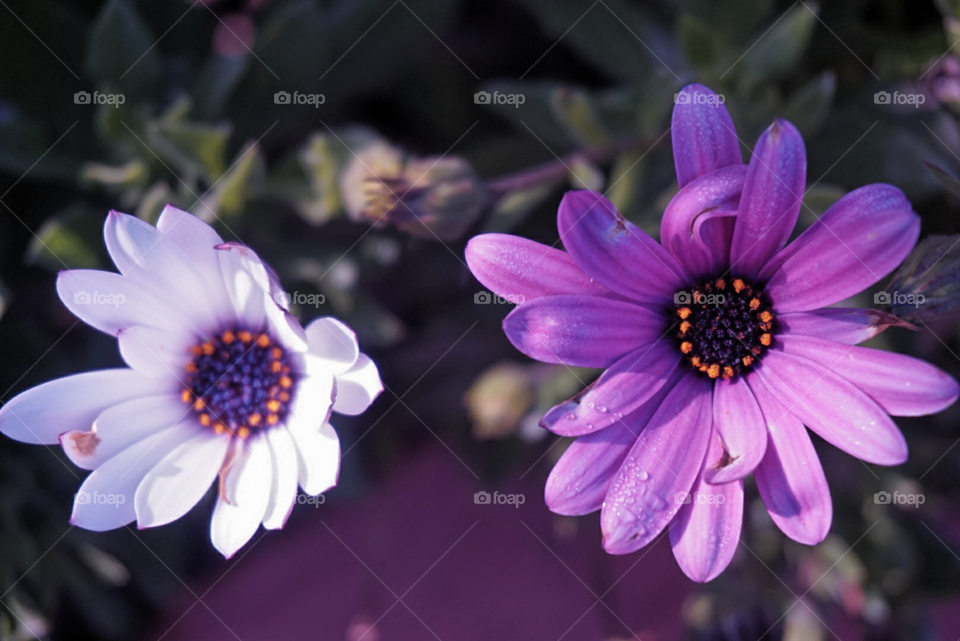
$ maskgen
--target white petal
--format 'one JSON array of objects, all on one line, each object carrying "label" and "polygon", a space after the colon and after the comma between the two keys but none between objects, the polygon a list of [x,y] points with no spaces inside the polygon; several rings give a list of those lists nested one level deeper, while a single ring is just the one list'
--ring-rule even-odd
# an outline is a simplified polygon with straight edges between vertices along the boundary
[{"label": "white petal", "polygon": [[16,440],[33,444],[53,444],[58,442],[60,434],[74,430],[86,431],[90,429],[98,415],[112,405],[136,398],[174,391],[171,382],[148,378],[128,368],[113,369],[92,371],[56,379],[25,391],[7,402],[0,410],[0,432]]},{"label": "white petal", "polygon": [[196,434],[198,428],[192,425],[181,424],[160,432],[138,442],[107,461],[85,479],[77,494],[70,523],[92,531],[104,531],[120,527],[136,520],[135,499],[137,488],[150,470],[172,450]]},{"label": "white petal", "polygon": [[90,431],[70,431],[60,436],[60,442],[68,458],[79,467],[88,470],[97,469],[107,461],[137,442],[182,421],[192,411],[175,395],[165,395],[139,398],[114,405],[100,414]]},{"label": "white petal", "polygon": [[216,298],[209,290],[201,273],[202,266],[195,265],[177,245],[154,227],[135,217],[112,211],[105,224],[105,236],[110,253],[121,272],[139,283],[155,296],[177,308],[194,323],[194,328],[201,332],[207,332],[230,321],[232,317],[232,308],[217,309]]},{"label": "white petal", "polygon": [[293,397],[287,424],[292,431],[297,429],[304,428],[316,429],[329,419],[335,395],[335,385],[333,375],[326,371],[317,371],[313,374],[305,376],[298,382],[296,391]]},{"label": "white petal", "polygon": [[299,483],[305,493],[311,495],[317,495],[336,485],[340,462],[340,453],[339,440],[333,427],[329,423],[325,423],[318,429],[309,427],[305,429],[289,429],[297,444]]},{"label": "white petal", "polygon": [[147,376],[156,377],[170,377],[182,381],[185,376],[185,367],[192,357],[190,349],[199,342],[192,332],[185,330],[178,331],[162,330],[140,326],[135,326],[120,331],[118,335],[118,343],[122,358],[130,367]]},{"label": "white petal", "polygon": [[355,364],[360,353],[356,336],[350,328],[340,321],[332,317],[325,317],[314,320],[306,329],[310,354],[323,360],[329,364],[334,374],[339,374],[348,370]]},{"label": "white petal", "polygon": [[250,329],[258,329],[263,327],[266,319],[264,291],[250,272],[246,263],[237,252],[225,250],[218,250],[218,256],[223,280],[232,303],[235,316],[243,321]]},{"label": "white petal", "polygon": [[139,528],[154,527],[169,523],[183,516],[201,499],[215,479],[223,463],[231,437],[225,434],[217,435],[208,429],[201,432],[169,453],[160,463],[149,472],[135,492],[135,506]]},{"label": "white petal", "polygon": [[215,547],[227,558],[232,557],[256,532],[265,513],[270,495],[273,464],[269,447],[266,438],[258,437],[244,443],[244,450],[225,473],[224,490],[227,502],[222,495],[217,500],[211,523],[211,539]]},{"label": "white petal", "polygon": [[101,331],[115,336],[120,329],[139,325],[170,329],[186,326],[190,322],[175,307],[163,302],[151,294],[137,281],[114,273],[95,270],[71,270],[59,273],[57,280],[57,290],[62,302],[71,312],[87,324]]},{"label": "white petal", "polygon": [[195,216],[168,204],[162,212],[157,222],[157,228],[162,234],[175,243],[191,262],[203,279],[212,298],[211,302],[216,309],[232,311],[232,303],[224,283],[220,266],[219,251],[214,249],[224,241],[212,227]]},{"label": "white petal", "polygon": [[336,376],[336,399],[332,409],[336,412],[347,415],[357,415],[365,411],[373,401],[384,389],[375,363],[366,354],[360,354],[354,366],[346,372]]},{"label": "white petal", "polygon": [[263,525],[268,529],[279,529],[283,527],[293,508],[296,499],[298,483],[298,464],[296,447],[290,434],[283,426],[275,429],[267,430],[266,435],[270,446],[273,463],[273,475],[270,499],[263,520]]}]

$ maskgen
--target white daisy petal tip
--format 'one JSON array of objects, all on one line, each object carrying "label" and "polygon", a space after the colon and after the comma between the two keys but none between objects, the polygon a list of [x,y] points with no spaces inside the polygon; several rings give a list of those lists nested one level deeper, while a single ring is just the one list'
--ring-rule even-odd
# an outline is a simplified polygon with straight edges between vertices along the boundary
[{"label": "white daisy petal tip", "polygon": [[385,388],[384,387],[377,367],[373,360],[365,354],[361,353],[353,367],[336,377],[336,395],[332,410],[340,414],[355,416],[364,413]]}]

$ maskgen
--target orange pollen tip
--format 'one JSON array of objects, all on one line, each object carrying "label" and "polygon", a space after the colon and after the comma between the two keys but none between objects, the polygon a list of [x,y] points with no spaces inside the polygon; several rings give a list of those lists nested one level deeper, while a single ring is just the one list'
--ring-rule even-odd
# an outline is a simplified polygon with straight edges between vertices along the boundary
[{"label": "orange pollen tip", "polygon": [[691,323],[687,321],[683,321],[680,326],[680,329],[681,335],[686,334],[692,326],[692,324]]},{"label": "orange pollen tip", "polygon": [[262,348],[266,348],[270,343],[270,337],[266,334],[264,334],[259,337],[257,341],[257,345]]},{"label": "orange pollen tip", "polygon": [[768,311],[765,311],[760,314],[760,320],[765,323],[767,323],[771,322],[773,318],[772,314]]},{"label": "orange pollen tip", "polygon": [[250,429],[245,426],[241,426],[237,432],[237,436],[242,439],[246,439],[250,434]]},{"label": "orange pollen tip", "polygon": [[691,358],[691,364],[696,367],[700,367],[702,363],[702,360],[700,356],[695,356]]},{"label": "orange pollen tip", "polygon": [[193,373],[196,373],[198,370],[195,364],[192,361],[186,364],[186,371]]},{"label": "orange pollen tip", "polygon": [[698,368],[699,371],[703,372],[707,372],[708,371],[708,367],[705,363]]},{"label": "orange pollen tip", "polygon": [[693,348],[693,344],[690,342],[684,342],[682,343],[681,344],[681,351],[685,354],[687,354],[691,352]]},{"label": "orange pollen tip", "polygon": [[711,364],[707,370],[708,376],[715,379],[715,378],[719,377],[720,373],[720,366],[717,364]]},{"label": "orange pollen tip", "polygon": [[233,342],[236,337],[232,331],[227,330],[222,334],[222,338],[223,342],[228,344]]},{"label": "orange pollen tip", "polygon": [[288,402],[290,399],[290,394],[286,392],[281,392],[278,396],[279,400],[282,402]]},{"label": "orange pollen tip", "polygon": [[211,355],[214,353],[215,349],[213,344],[209,342],[205,342],[201,347],[203,354],[207,355]]},{"label": "orange pollen tip", "polygon": [[279,420],[278,416],[275,414],[268,414],[267,418],[266,420],[267,424],[272,426],[277,424]]},{"label": "orange pollen tip", "polygon": [[199,416],[199,421],[201,425],[205,427],[209,427],[211,423],[210,415],[204,413]]},{"label": "orange pollen tip", "polygon": [[280,401],[274,399],[269,401],[268,401],[266,405],[268,410],[272,413],[278,412],[281,406]]},{"label": "orange pollen tip", "polygon": [[261,414],[257,413],[253,413],[248,416],[248,421],[250,425],[255,426],[260,423],[262,418]]},{"label": "orange pollen tip", "polygon": [[192,394],[188,389],[184,389],[181,393],[181,399],[184,403],[188,403],[192,401]]},{"label": "orange pollen tip", "polygon": [[759,308],[760,304],[760,300],[758,298],[754,298],[750,300],[749,307],[752,311],[754,311]]},{"label": "orange pollen tip", "polygon": [[274,359],[278,359],[282,357],[283,353],[282,349],[278,347],[274,347],[271,351],[271,357]]},{"label": "orange pollen tip", "polygon": [[205,408],[205,404],[202,398],[197,398],[193,405],[193,409],[196,411],[200,411],[204,409]]},{"label": "orange pollen tip", "polygon": [[214,425],[214,432],[217,434],[221,434],[225,432],[226,428],[226,426],[222,423],[218,423]]},{"label": "orange pollen tip", "polygon": [[761,344],[765,346],[769,346],[771,344],[772,338],[770,334],[766,333],[761,335],[760,340]]},{"label": "orange pollen tip", "polygon": [[723,368],[723,378],[725,379],[729,379],[733,377],[734,373],[733,367],[727,366]]},{"label": "orange pollen tip", "polygon": [[248,343],[252,341],[252,334],[248,331],[239,331],[237,335],[243,343]]},{"label": "orange pollen tip", "polygon": [[721,278],[716,281],[715,285],[718,290],[724,290],[726,285],[724,279]]},{"label": "orange pollen tip", "polygon": [[683,320],[687,319],[693,312],[687,307],[682,308],[678,309],[677,313],[679,317]]},{"label": "orange pollen tip", "polygon": [[282,366],[281,362],[277,361],[275,361],[271,363],[270,368],[272,372],[276,373],[280,372],[283,366]]},{"label": "orange pollen tip", "polygon": [[279,382],[282,388],[290,388],[292,385],[292,379],[288,376],[282,376]]},{"label": "orange pollen tip", "polygon": [[744,366],[750,366],[753,362],[753,357],[748,355],[742,358],[742,363],[743,361]]},{"label": "orange pollen tip", "polygon": [[733,281],[733,285],[734,289],[737,293],[739,293],[745,288],[745,284],[741,279],[737,279]]},{"label": "orange pollen tip", "polygon": [[201,348],[198,346],[196,346],[192,348],[192,354],[195,356],[199,356],[203,353]]}]

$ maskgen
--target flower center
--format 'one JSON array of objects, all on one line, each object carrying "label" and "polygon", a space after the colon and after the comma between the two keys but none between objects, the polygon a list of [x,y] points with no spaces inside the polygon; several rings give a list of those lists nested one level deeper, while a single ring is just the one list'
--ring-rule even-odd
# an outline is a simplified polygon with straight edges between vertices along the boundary
[{"label": "flower center", "polygon": [[677,339],[680,351],[694,368],[712,378],[731,379],[753,368],[773,341],[774,317],[771,304],[761,291],[739,278],[728,282],[723,277],[697,285],[689,292],[678,292],[674,298],[676,307],[673,311],[680,321]]},{"label": "flower center", "polygon": [[187,364],[186,388],[180,393],[183,402],[191,405],[199,423],[205,427],[211,427],[218,434],[228,431],[234,436],[245,439],[254,432],[283,423],[288,413],[295,377],[285,350],[271,341],[269,335],[236,328],[228,330],[192,348],[193,359]]}]

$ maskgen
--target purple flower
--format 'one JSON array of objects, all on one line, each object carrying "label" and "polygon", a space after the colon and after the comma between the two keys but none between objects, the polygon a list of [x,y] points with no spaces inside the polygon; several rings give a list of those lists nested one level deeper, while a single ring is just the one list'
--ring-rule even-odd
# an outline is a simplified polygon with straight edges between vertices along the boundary
[{"label": "purple flower", "polygon": [[[748,165],[743,165],[732,120],[724,107],[711,100],[678,100],[672,118],[672,139],[680,190],[664,212],[659,244],[621,216],[603,195],[585,191],[567,193],[561,204],[557,221],[566,252],[514,236],[491,234],[475,237],[467,247],[467,260],[477,279],[500,296],[523,294],[524,301],[504,320],[504,331],[518,350],[539,361],[607,369],[597,381],[576,397],[549,410],[540,424],[559,435],[577,437],[552,471],[544,491],[547,504],[556,513],[579,516],[599,509],[604,549],[613,554],[630,553],[650,543],[667,528],[678,564],[693,581],[710,581],[728,565],[737,547],[743,514],[743,478],[752,472],[771,518],[787,536],[806,545],[822,542],[831,525],[832,504],[824,473],[805,426],[844,451],[871,464],[896,465],[907,460],[907,443],[890,416],[918,416],[940,411],[957,400],[958,384],[942,371],[916,358],[854,346],[902,321],[879,311],[830,307],[878,281],[903,261],[918,240],[919,219],[900,190],[885,184],[868,185],[845,195],[793,242],[786,245],[800,212],[807,173],[804,143],[794,125],[779,119],[761,135]],[[689,85],[682,92],[712,94],[705,86]]]}]

